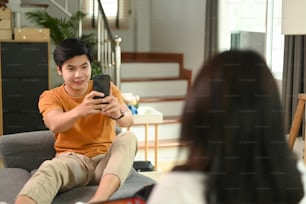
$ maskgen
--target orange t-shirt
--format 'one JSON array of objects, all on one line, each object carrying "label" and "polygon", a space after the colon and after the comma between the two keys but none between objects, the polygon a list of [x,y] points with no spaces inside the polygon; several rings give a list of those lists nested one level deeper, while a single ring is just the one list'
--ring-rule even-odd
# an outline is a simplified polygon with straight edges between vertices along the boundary
[{"label": "orange t-shirt", "polygon": [[[66,152],[73,152],[83,154],[89,157],[92,157],[97,155],[106,153],[110,146],[112,141],[116,134],[115,132],[116,122],[109,117],[101,114],[94,114],[78,119],[73,126],[73,127],[66,131],[61,133],[55,134],[55,142],[54,146],[57,153]],[[65,112],[70,110],[74,108],[78,105],[83,101],[84,97],[76,98],[71,97],[66,93],[64,89],[64,85],[62,85],[53,89],[49,90],[43,92],[40,97],[38,106],[43,118],[50,110],[59,109]],[[122,96],[118,88],[111,82],[111,92],[113,96],[117,97],[120,103],[124,103]],[[88,87],[87,94],[92,91],[93,87],[93,83],[91,79]]]}]

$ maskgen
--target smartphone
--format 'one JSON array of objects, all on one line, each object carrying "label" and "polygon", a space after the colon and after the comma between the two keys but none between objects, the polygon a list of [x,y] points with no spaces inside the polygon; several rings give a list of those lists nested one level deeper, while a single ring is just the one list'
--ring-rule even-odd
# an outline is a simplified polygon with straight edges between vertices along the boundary
[{"label": "smartphone", "polygon": [[[106,75],[98,74],[100,75],[95,75],[93,78],[93,90],[104,93],[104,97],[109,96],[110,92],[110,75]],[[102,97],[93,97],[96,98],[104,98]]]}]

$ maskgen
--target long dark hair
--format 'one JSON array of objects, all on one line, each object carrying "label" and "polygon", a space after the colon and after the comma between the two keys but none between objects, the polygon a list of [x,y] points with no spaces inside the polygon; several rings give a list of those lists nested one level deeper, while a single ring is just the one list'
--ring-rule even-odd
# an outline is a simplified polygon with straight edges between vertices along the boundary
[{"label": "long dark hair", "polygon": [[288,148],[283,127],[282,110],[280,98],[275,80],[262,57],[253,51],[230,50],[216,55],[209,60],[200,70],[187,97],[182,117],[181,141],[189,144],[190,151],[187,163],[191,171],[202,171],[207,175],[205,195],[208,203],[222,203],[226,204],[249,203],[298,203],[303,195],[303,189],[301,181],[301,176],[297,169],[296,158]]}]

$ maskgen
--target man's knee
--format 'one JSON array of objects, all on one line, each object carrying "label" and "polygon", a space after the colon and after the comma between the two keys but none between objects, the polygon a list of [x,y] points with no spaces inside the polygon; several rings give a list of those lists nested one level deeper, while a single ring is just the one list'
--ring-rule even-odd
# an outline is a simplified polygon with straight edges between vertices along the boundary
[{"label": "man's knee", "polygon": [[123,132],[116,136],[115,142],[116,141],[123,142],[126,144],[126,143],[130,143],[132,145],[136,145],[137,143],[137,139],[136,135],[133,132],[129,131],[125,131],[127,132]]},{"label": "man's knee", "polygon": [[113,147],[119,146],[124,147],[130,151],[131,151],[136,154],[137,150],[137,139],[136,135],[132,132],[130,131],[126,131],[128,132],[123,132],[116,136],[116,138],[113,142]]}]

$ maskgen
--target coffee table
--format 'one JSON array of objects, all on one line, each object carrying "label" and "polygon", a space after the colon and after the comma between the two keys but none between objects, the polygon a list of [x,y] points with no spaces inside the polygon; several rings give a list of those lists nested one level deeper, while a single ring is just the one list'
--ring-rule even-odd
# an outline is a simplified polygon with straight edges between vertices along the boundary
[{"label": "coffee table", "polygon": [[139,107],[138,110],[138,114],[134,115],[133,114],[134,121],[134,125],[144,125],[145,131],[144,146],[145,144],[144,154],[146,155],[144,155],[146,162],[148,159],[148,133],[149,127],[150,125],[154,125],[154,169],[157,170],[158,168],[158,125],[162,123],[163,123],[163,114],[157,110],[149,106],[145,106],[143,107]]}]

